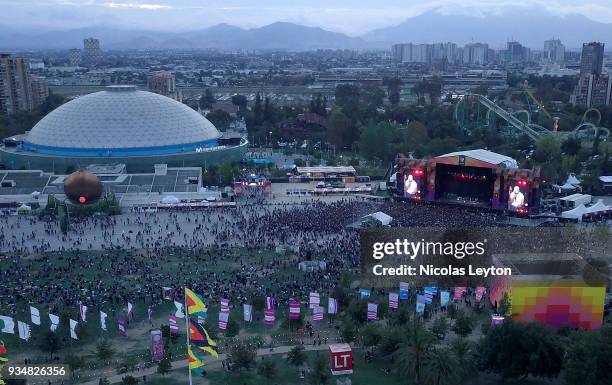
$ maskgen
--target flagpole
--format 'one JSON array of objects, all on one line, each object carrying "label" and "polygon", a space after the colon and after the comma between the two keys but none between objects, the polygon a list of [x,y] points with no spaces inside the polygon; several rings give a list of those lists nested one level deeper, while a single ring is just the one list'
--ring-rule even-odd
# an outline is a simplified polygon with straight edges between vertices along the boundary
[{"label": "flagpole", "polygon": [[192,385],[192,376],[191,369],[189,366],[189,357],[190,341],[189,336],[190,334],[189,315],[187,304],[187,297],[185,287],[184,289],[184,304],[185,306],[184,311],[186,322],[186,330],[187,352],[187,357],[188,365],[187,365],[189,377],[189,384]]}]

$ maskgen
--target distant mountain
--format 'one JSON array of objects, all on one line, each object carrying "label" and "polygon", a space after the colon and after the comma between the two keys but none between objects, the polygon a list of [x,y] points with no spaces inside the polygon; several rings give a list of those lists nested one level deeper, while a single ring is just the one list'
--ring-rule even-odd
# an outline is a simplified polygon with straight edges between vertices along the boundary
[{"label": "distant mountain", "polygon": [[607,43],[607,48],[612,48],[612,24],[608,24],[597,22],[580,15],[558,16],[538,8],[522,8],[516,7],[510,9],[502,15],[489,15],[485,17],[457,15],[445,15],[432,11],[409,19],[396,26],[374,30],[363,36],[366,41],[392,44],[406,42],[428,43],[433,42],[454,42],[460,44],[472,42],[480,42],[487,43],[493,47],[503,47],[507,41],[516,40],[528,47],[542,49],[543,41],[554,37],[561,39],[567,48],[581,47],[583,42],[594,41],[602,41]]},{"label": "distant mountain", "polygon": [[102,49],[171,49],[223,48],[232,49],[272,49],[309,50],[323,48],[360,48],[374,45],[361,39],[322,29],[283,22],[277,22],[260,28],[244,29],[226,24],[218,24],[205,29],[186,32],[172,33],[154,31],[122,30],[100,27],[73,30],[53,31],[13,30],[0,28],[0,49],[12,50],[45,49],[64,49],[82,46],[82,38],[93,36],[100,39]]}]

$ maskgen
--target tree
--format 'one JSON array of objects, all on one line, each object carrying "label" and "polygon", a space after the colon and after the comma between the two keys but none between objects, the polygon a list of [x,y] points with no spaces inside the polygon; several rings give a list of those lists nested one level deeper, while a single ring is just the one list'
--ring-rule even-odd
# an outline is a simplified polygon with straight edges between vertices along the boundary
[{"label": "tree", "polygon": [[134,385],[139,383],[138,379],[132,376],[128,375],[124,377],[123,376],[121,383],[123,385]]},{"label": "tree", "polygon": [[553,135],[547,135],[540,138],[536,143],[535,149],[532,158],[535,162],[541,165],[542,169],[542,174],[546,181],[553,183],[558,182],[562,161],[562,157],[561,146],[558,140]]},{"label": "tree", "polygon": [[163,376],[164,376],[171,371],[172,366],[171,362],[169,358],[165,358],[158,362],[157,372]]},{"label": "tree", "polygon": [[327,361],[322,357],[324,356],[317,355],[314,359],[310,372],[307,377],[308,384],[313,385],[324,385],[328,383],[330,378],[330,374],[328,365]]},{"label": "tree", "polygon": [[298,367],[302,366],[305,362],[306,360],[306,356],[304,352],[304,347],[300,345],[297,345],[290,349],[288,353],[287,354],[287,362],[292,365]]},{"label": "tree", "polygon": [[97,344],[96,349],[96,354],[97,358],[101,361],[106,362],[112,358],[115,352],[114,351],[110,343],[107,339],[103,339]]},{"label": "tree", "polygon": [[264,121],[263,109],[262,104],[262,100],[261,96],[258,91],[256,95],[255,104],[253,110],[253,115],[254,123],[256,126],[260,126]]},{"label": "tree", "polygon": [[334,109],[330,116],[327,131],[327,140],[339,149],[341,149],[352,143],[352,122],[340,109]]},{"label": "tree", "polygon": [[225,333],[227,337],[234,337],[238,335],[240,330],[240,326],[236,320],[232,318],[228,321],[227,328]]},{"label": "tree", "polygon": [[256,353],[255,347],[248,344],[244,341],[239,341],[230,347],[228,357],[234,368],[235,368],[239,371],[252,369],[255,365]]},{"label": "tree", "polygon": [[432,332],[439,338],[443,340],[449,328],[448,321],[447,323],[446,317],[442,316],[435,320],[432,326]]},{"label": "tree", "polygon": [[451,343],[450,347],[457,369],[456,375],[459,384],[474,383],[478,375],[478,369],[477,364],[478,360],[472,343],[462,338],[456,338]]},{"label": "tree", "polygon": [[574,136],[569,136],[561,145],[561,149],[566,155],[573,156],[577,155],[579,151],[581,148],[581,144],[579,139],[578,139]]},{"label": "tree", "polygon": [[218,169],[218,173],[220,180],[221,184],[226,186],[232,184],[234,177],[239,176],[239,170],[237,166],[230,160],[226,159],[219,165]]},{"label": "tree", "polygon": [[342,326],[340,330],[340,334],[343,340],[344,341],[348,343],[354,342],[356,338],[357,331],[354,323],[351,318],[347,317],[342,324]]},{"label": "tree", "polygon": [[491,328],[479,345],[482,369],[497,373],[504,378],[524,378],[530,375],[538,377],[545,377],[552,378],[557,376],[561,370],[562,366],[564,351],[558,336],[548,327],[539,323],[517,323],[507,319],[503,325]]},{"label": "tree", "polygon": [[106,378],[100,378],[99,381],[98,385],[110,385],[110,381]]},{"label": "tree", "polygon": [[246,110],[247,100],[246,96],[238,94],[234,95],[233,95],[231,99],[232,103],[233,104],[238,107],[240,111],[242,111]]},{"label": "tree", "polygon": [[453,357],[449,349],[445,348],[434,348],[427,360],[425,365],[427,369],[426,373],[429,378],[429,382],[433,385],[451,384],[455,380],[457,372],[457,366]]},{"label": "tree", "polygon": [[229,127],[231,122],[231,118],[230,114],[220,109],[216,109],[208,113],[205,117],[216,127],[222,131],[226,131]]},{"label": "tree", "polygon": [[466,312],[460,311],[458,314],[453,327],[453,331],[457,334],[461,336],[467,336],[472,332],[473,328],[473,322],[471,318]]},{"label": "tree", "polygon": [[259,365],[257,370],[258,374],[266,378],[267,379],[271,379],[277,376],[277,371],[276,364],[272,361],[268,359],[264,359]]},{"label": "tree", "polygon": [[389,102],[393,105],[395,106],[399,104],[400,99],[400,95],[401,85],[402,84],[401,79],[400,79],[396,77],[389,82],[388,87],[388,94]]},{"label": "tree", "polygon": [[612,327],[608,326],[596,331],[578,331],[573,335],[565,360],[565,378],[567,385],[589,385],[608,384],[612,383],[612,348]]},{"label": "tree", "polygon": [[508,316],[510,312],[511,308],[511,301],[509,296],[507,292],[505,292],[497,307],[497,313],[503,316]]},{"label": "tree", "polygon": [[216,100],[213,93],[212,92],[208,87],[205,91],[205,93],[201,96],[199,100],[199,104],[200,108],[205,109],[210,109],[215,102],[216,104]]},{"label": "tree", "polygon": [[434,340],[434,336],[422,326],[420,322],[408,328],[405,338],[405,341],[395,353],[396,364],[401,374],[413,380],[416,385],[421,385],[423,380],[423,371],[429,352]]},{"label": "tree", "polygon": [[378,345],[382,339],[382,335],[379,327],[375,324],[368,324],[364,329],[363,327],[362,333],[363,343],[365,347],[372,347]]},{"label": "tree", "polygon": [[44,333],[41,338],[39,342],[38,346],[41,351],[49,353],[51,358],[52,358],[54,354],[60,350],[62,346],[61,341],[57,334],[49,330]]}]

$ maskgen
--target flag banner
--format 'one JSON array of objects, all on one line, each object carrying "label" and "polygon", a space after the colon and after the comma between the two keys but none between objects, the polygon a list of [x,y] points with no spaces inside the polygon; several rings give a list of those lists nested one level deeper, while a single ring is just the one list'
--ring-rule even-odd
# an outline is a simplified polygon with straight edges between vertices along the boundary
[{"label": "flag banner", "polygon": [[313,309],[315,306],[319,306],[320,304],[320,294],[317,292],[310,292],[309,297],[309,308]]},{"label": "flag banner", "polygon": [[477,287],[476,290],[475,294],[476,298],[476,301],[479,302],[481,301],[486,289],[484,288],[486,287]]},{"label": "flag banner", "polygon": [[275,310],[273,309],[265,309],[264,312],[264,318],[265,324],[269,326],[273,326],[275,321]]},{"label": "flag banner", "polygon": [[323,320],[324,316],[324,308],[321,306],[317,306],[313,308],[313,321],[319,321]]},{"label": "flag banner", "polygon": [[82,322],[86,322],[86,315],[88,308],[87,306],[80,303],[79,307],[80,319]]},{"label": "flag banner", "polygon": [[296,300],[291,300],[289,306],[289,318],[292,319],[299,319],[300,317],[300,302]]},{"label": "flag banner", "polygon": [[218,326],[220,330],[226,330],[229,318],[229,311],[222,311],[219,313],[219,317]]},{"label": "flag banner", "polygon": [[41,325],[41,322],[40,313],[38,309],[34,307],[30,306],[31,320],[32,324],[39,326]]},{"label": "flag banner", "polygon": [[369,289],[361,288],[360,291],[360,298],[362,299],[368,297],[370,297],[371,293],[371,290]]},{"label": "flag banner", "polygon": [[222,298],[220,301],[220,311],[229,313],[230,310],[229,305],[230,300],[226,298]]},{"label": "flag banner", "polygon": [[391,293],[393,292],[389,293],[389,308],[396,309],[399,307],[399,294],[397,293]]},{"label": "flag banner", "polygon": [[269,296],[267,298],[266,296],[265,309],[275,309],[275,301],[273,297]]},{"label": "flag banner", "polygon": [[197,318],[197,322],[201,325],[205,324],[206,318],[205,318],[200,315],[198,315]]},{"label": "flag banner", "polygon": [[437,293],[437,288],[435,287],[425,287],[424,290],[424,295],[425,295],[433,300],[435,297]]},{"label": "flag banner", "polygon": [[116,321],[118,321],[118,325],[119,335],[123,337],[127,337],[126,326],[126,321],[124,318],[120,318]]},{"label": "flag banner", "polygon": [[440,294],[440,303],[442,307],[448,306],[446,305],[448,304],[450,297],[450,292],[448,291],[441,291]]},{"label": "flag banner", "polygon": [[174,289],[169,287],[162,287],[162,298],[165,300],[174,300]]},{"label": "flag banner", "polygon": [[13,318],[6,316],[1,316],[0,314],[0,330],[2,333],[15,334],[15,325],[13,319]]},{"label": "flag banner", "polygon": [[423,313],[425,309],[425,303],[421,302],[417,302],[416,305],[416,312],[419,313]]},{"label": "flag banner", "polygon": [[201,296],[197,295],[196,293],[189,289],[185,287],[185,292],[187,307],[187,311],[189,315],[197,315],[205,320],[207,316],[207,308]]},{"label": "flag banner", "polygon": [[30,327],[27,323],[19,321],[18,322],[18,328],[19,338],[24,340],[27,341],[30,339],[31,333]]},{"label": "flag banner", "polygon": [[466,287],[455,287],[454,294],[454,300],[461,300],[465,291],[466,291]]},{"label": "flag banner", "polygon": [[78,323],[76,320],[71,319],[69,320],[70,328],[70,334],[72,339],[78,340],[78,336],[76,332],[76,330]]},{"label": "flag banner", "polygon": [[253,309],[252,305],[248,304],[244,304],[243,307],[243,317],[245,322],[252,322],[253,318]]},{"label": "flag banner", "polygon": [[107,313],[100,311],[100,321],[101,329],[105,331],[107,331],[106,318],[107,320]]},{"label": "flag banner", "polygon": [[203,376],[204,374],[202,367],[204,366],[204,363],[201,357],[195,354],[191,347],[192,346],[188,346],[188,364],[189,370],[190,370],[194,373],[200,376]]},{"label": "flag banner", "polygon": [[376,320],[377,318],[377,304],[375,303],[368,303],[367,306],[367,319],[370,320]]},{"label": "flag banner", "polygon": [[59,316],[49,313],[50,325],[50,330],[54,332],[56,331],[59,325],[60,319],[59,321]]},{"label": "flag banner", "polygon": [[153,309],[150,307],[148,307],[147,312],[148,321],[151,322],[152,315],[153,313]]},{"label": "flag banner", "polygon": [[128,301],[127,304],[127,314],[128,320],[132,320],[133,318],[133,304]]},{"label": "flag banner", "polygon": [[417,294],[417,298],[416,299],[418,303],[429,304],[433,303],[432,302],[432,299],[429,297],[425,295]]},{"label": "flag banner", "polygon": [[160,362],[164,357],[164,347],[163,338],[161,330],[157,329],[155,330],[151,330],[150,336],[151,340],[151,358],[152,362]]},{"label": "flag banner", "polygon": [[175,301],[174,300],[174,304],[176,308],[175,317],[180,318],[184,318],[185,316],[183,308],[183,304],[179,302]]},{"label": "flag banner", "polygon": [[169,318],[169,325],[170,333],[175,334],[179,333],[178,332],[178,325],[177,318],[175,315],[171,315]]},{"label": "flag banner", "polygon": [[211,338],[206,330],[203,326],[198,324],[194,322],[190,318],[189,323],[189,340],[192,345],[197,347],[201,351],[207,352],[213,356],[218,358],[218,354],[216,349],[217,343]]},{"label": "flag banner", "polygon": [[407,300],[409,297],[409,284],[405,282],[400,282],[399,289],[399,299],[402,300]]},{"label": "flag banner", "polygon": [[338,307],[337,300],[333,298],[329,297],[328,302],[328,313],[331,314],[337,314],[338,310]]}]

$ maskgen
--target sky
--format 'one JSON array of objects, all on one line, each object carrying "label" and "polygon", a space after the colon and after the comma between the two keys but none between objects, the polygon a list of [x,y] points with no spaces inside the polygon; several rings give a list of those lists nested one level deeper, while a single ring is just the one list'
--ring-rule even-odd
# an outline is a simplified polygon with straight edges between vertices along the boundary
[{"label": "sky", "polygon": [[96,26],[105,26],[126,29],[138,29],[168,31],[179,31],[199,29],[222,23],[248,28],[263,26],[276,21],[283,21],[318,27],[355,36],[363,34],[373,29],[396,25],[409,18],[431,11],[447,14],[477,15],[483,17],[490,14],[502,14],[510,7],[530,8],[539,7],[557,15],[580,14],[599,22],[612,23],[612,0],[388,0],[172,0],[0,0],[0,26],[21,27],[36,27],[48,29],[67,29]]}]

